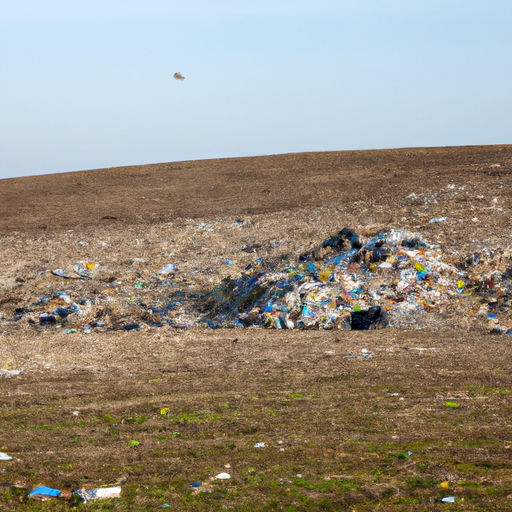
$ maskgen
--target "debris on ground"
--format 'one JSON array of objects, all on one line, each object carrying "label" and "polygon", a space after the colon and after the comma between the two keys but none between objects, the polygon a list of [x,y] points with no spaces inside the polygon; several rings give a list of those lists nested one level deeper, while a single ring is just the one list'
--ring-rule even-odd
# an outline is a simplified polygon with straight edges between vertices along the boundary
[{"label": "debris on ground", "polygon": [[[123,271],[110,269],[108,264],[81,262],[68,264],[69,270],[41,271],[35,279],[38,292],[25,283],[23,296],[0,304],[0,323],[18,324],[23,320],[35,328],[62,328],[67,333],[91,334],[98,330],[136,331],[167,326],[182,329],[198,326],[214,328],[255,326],[280,329],[335,329],[368,330],[390,327],[423,328],[458,323],[483,328],[495,334],[512,333],[512,315],[509,307],[512,297],[512,251],[505,249],[500,252],[486,250],[466,256],[441,250],[440,246],[430,244],[417,233],[402,229],[384,229],[370,237],[361,237],[353,229],[345,228],[311,249],[295,256],[291,253],[256,259],[237,274],[234,259],[221,259],[216,262],[233,270],[233,274],[208,287],[213,278],[201,281],[200,273],[218,275],[220,271],[209,267],[186,272],[176,263],[156,264],[151,272],[143,272],[144,259],[138,258],[126,262]],[[246,245],[252,249],[259,244]]]},{"label": "debris on ground", "polygon": [[76,491],[73,494],[79,497],[85,502],[92,500],[104,499],[109,498],[119,498],[121,493],[121,486],[116,486],[114,487],[99,488],[91,489],[87,489],[83,488]]},{"label": "debris on ground", "polygon": [[15,376],[19,376],[21,372],[21,370],[16,370],[0,369],[0,377],[7,378],[11,378]]},{"label": "debris on ground", "polygon": [[[237,277],[225,279],[209,296],[212,323],[221,326],[235,325],[240,327],[261,326],[280,329],[309,328],[366,330],[387,327],[426,326],[434,320],[455,314],[461,299],[483,292],[490,296],[498,280],[495,274],[493,280],[445,262],[439,247],[430,245],[417,234],[403,229],[382,230],[369,240],[363,240],[353,230],[345,228],[315,248],[301,255],[294,262],[288,254],[275,261],[258,259]],[[476,254],[469,266],[475,265],[480,257]],[[507,290],[502,296],[508,295],[510,286],[507,280],[504,284]]]},{"label": "debris on ground", "polygon": [[29,493],[28,497],[40,501],[46,501],[56,497],[58,497],[63,493],[59,490],[44,486],[38,486]]}]

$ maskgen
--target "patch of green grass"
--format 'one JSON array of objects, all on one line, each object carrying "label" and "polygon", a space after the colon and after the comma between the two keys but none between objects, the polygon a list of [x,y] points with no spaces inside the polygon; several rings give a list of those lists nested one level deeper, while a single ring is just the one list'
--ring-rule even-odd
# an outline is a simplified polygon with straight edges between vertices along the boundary
[{"label": "patch of green grass", "polygon": [[436,482],[433,477],[409,477],[405,479],[405,481],[408,489],[418,489],[435,488]]},{"label": "patch of green grass", "polygon": [[504,396],[512,394],[512,388],[504,387],[500,387],[480,385],[465,385],[465,389],[475,394],[482,395],[500,394]]},{"label": "patch of green grass", "polygon": [[180,423],[184,423],[201,424],[220,419],[220,414],[216,413],[183,413],[179,415],[174,417],[169,417],[169,421],[174,422]]},{"label": "patch of green grass", "polygon": [[128,424],[140,424],[144,423],[148,421],[148,418],[143,416],[138,416],[136,415],[130,418],[123,419],[122,422]]},{"label": "patch of green grass", "polygon": [[119,420],[109,414],[105,414],[103,415],[103,419],[107,424],[111,425],[115,425],[119,423]]},{"label": "patch of green grass", "polygon": [[45,424],[32,426],[28,429],[31,431],[44,430],[58,430],[65,429],[71,427],[71,424],[67,423],[60,423],[62,424],[57,424],[53,425]]}]

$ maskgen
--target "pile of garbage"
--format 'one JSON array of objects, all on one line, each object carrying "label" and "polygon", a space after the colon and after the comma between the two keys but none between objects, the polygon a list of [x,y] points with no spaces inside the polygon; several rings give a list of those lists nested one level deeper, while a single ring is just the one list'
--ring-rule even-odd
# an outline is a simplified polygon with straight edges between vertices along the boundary
[{"label": "pile of garbage", "polygon": [[489,250],[467,256],[443,254],[440,247],[429,244],[418,234],[402,229],[386,229],[369,238],[362,237],[346,227],[316,247],[295,257],[290,253],[270,258],[258,258],[237,275],[225,278],[213,290],[201,273],[183,273],[178,264],[166,264],[157,272],[145,276],[137,267],[140,262],[134,261],[124,270],[109,272],[91,262],[79,262],[69,268],[42,272],[31,281],[23,283],[23,298],[5,298],[0,304],[0,322],[44,328],[63,328],[64,332],[89,334],[95,330],[120,329],[128,331],[151,327],[169,326],[182,329],[197,326],[216,328],[255,326],[280,329],[379,329],[389,326],[423,328],[436,325],[453,325],[461,321],[478,324],[495,332],[512,332],[512,317],[509,306],[512,299],[511,253],[503,252],[498,255]]},{"label": "pile of garbage", "polygon": [[[417,234],[403,229],[382,230],[368,241],[362,240],[352,229],[345,228],[336,235],[326,240],[316,248],[299,256],[298,261],[290,261],[289,254],[277,261],[258,259],[236,278],[226,279],[210,295],[211,318],[220,325],[232,323],[238,327],[261,326],[280,329],[340,328],[356,330],[379,329],[385,327],[426,326],[435,315],[448,316],[461,297],[471,297],[476,293],[495,293],[495,284],[484,277],[472,274],[462,267],[479,265],[479,256],[475,253],[469,262],[463,261],[458,267],[444,262],[439,247],[430,245]],[[493,321],[497,316],[488,311],[488,306],[474,308]],[[469,316],[475,315],[470,303],[466,308]],[[508,289],[502,296],[512,296],[507,281]]]}]

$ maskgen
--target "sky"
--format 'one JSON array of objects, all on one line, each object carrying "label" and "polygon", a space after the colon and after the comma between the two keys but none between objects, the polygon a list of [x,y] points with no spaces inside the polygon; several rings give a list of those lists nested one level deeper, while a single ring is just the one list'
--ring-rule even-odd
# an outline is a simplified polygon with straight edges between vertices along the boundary
[{"label": "sky", "polygon": [[[512,143],[512,2],[508,0],[141,0],[0,0],[0,178],[173,161],[297,152]],[[180,82],[172,77],[177,71],[186,78]]]}]

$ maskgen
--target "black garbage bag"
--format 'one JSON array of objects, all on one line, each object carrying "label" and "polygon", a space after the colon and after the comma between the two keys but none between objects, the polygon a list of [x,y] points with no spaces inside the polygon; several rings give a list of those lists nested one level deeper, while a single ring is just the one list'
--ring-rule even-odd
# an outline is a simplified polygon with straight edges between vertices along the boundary
[{"label": "black garbage bag", "polygon": [[352,330],[367,330],[380,329],[385,327],[389,324],[385,313],[380,306],[373,306],[366,310],[356,311],[351,312],[351,326]]}]

